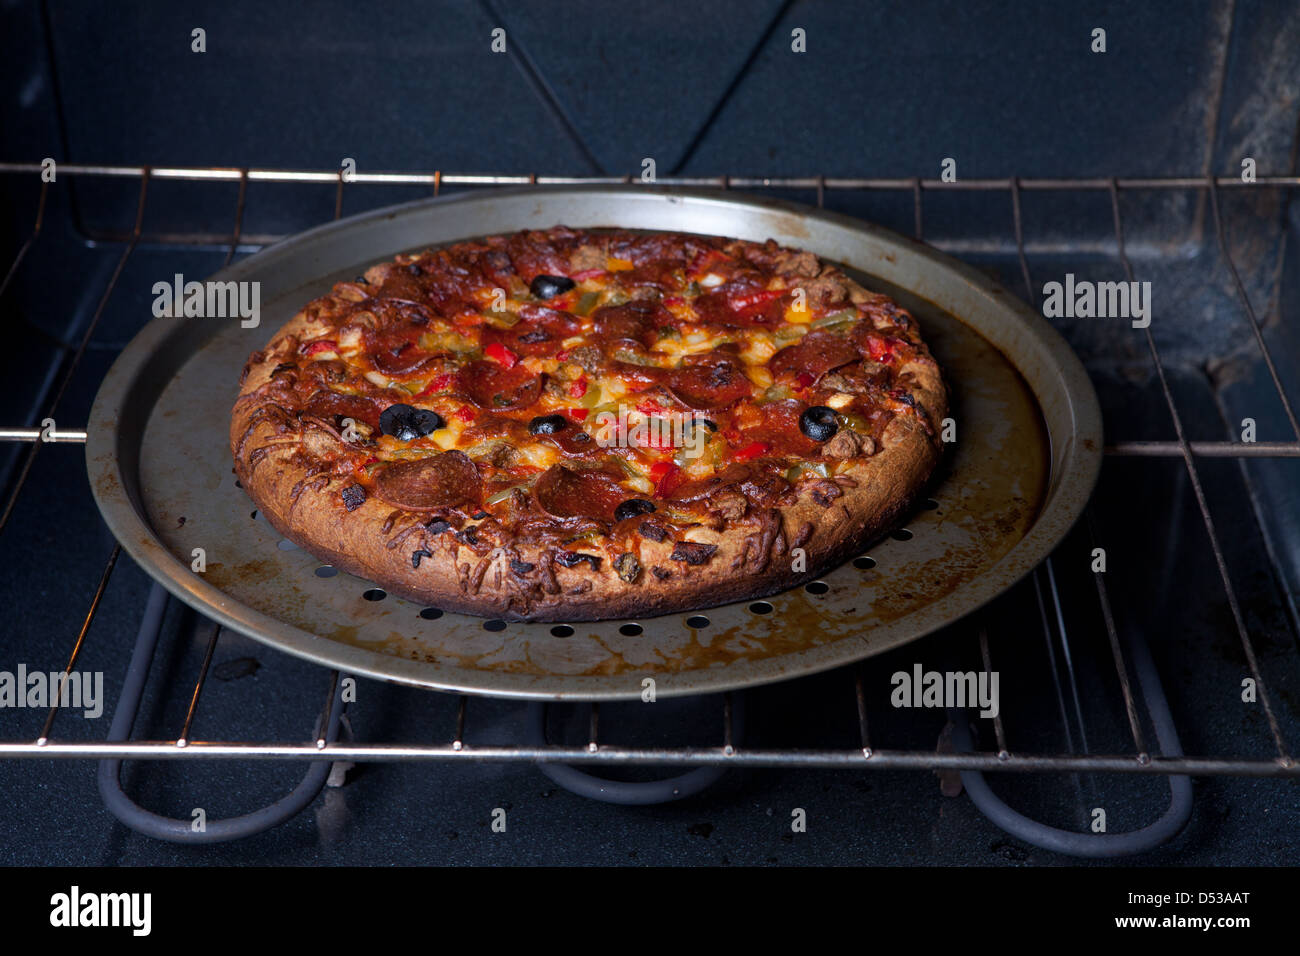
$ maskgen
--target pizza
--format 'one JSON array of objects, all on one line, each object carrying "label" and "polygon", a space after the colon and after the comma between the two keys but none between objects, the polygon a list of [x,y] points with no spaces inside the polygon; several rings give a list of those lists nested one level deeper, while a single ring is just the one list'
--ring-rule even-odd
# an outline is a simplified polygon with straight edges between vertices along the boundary
[{"label": "pizza", "polygon": [[905,514],[941,457],[940,424],[948,409],[945,384],[911,314],[884,295],[873,293],[810,253],[765,243],[681,234],[559,228],[468,241],[379,263],[306,305],[244,367],[229,437],[238,481],[273,526],[315,556],[402,597],[445,609],[502,619],[572,621],[637,617],[697,609],[776,593],[850,558]]}]

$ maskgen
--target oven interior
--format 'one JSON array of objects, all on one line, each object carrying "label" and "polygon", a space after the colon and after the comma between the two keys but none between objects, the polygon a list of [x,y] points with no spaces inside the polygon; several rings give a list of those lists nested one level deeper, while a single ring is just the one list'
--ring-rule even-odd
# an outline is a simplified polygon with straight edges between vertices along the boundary
[{"label": "oven interior", "polygon": [[[5,756],[39,758],[36,748],[120,740],[196,743],[166,760],[16,759],[5,764],[11,797],[0,810],[9,862],[937,863],[1056,863],[1134,855],[1145,863],[1281,863],[1295,859],[1300,693],[1296,603],[1300,588],[1300,288],[1296,285],[1300,11],[1252,1],[1055,9],[929,2],[853,8],[807,3],[695,3],[687,26],[655,7],[619,2],[539,6],[483,0],[467,4],[390,4],[381,16],[341,3],[139,9],[56,2],[6,6],[0,156],[0,317],[11,343],[0,355],[0,591],[6,606],[0,669],[102,671],[104,716],[0,710]],[[1150,281],[1151,333],[1117,319],[1053,318],[1086,365],[1103,405],[1108,455],[1089,512],[1046,563],[986,609],[937,634],[852,668],[726,696],[634,704],[536,704],[431,693],[363,679],[344,708],[339,676],[212,625],[163,593],[116,548],[91,498],[78,431],[111,361],[149,317],[153,283],[177,273],[199,277],[321,221],[415,198],[555,179],[636,182],[652,158],[657,182],[680,182],[792,199],[877,222],[979,266],[1037,307],[1048,281]],[[923,670],[998,670],[1003,702],[997,725],[963,714],[890,707],[891,674]],[[320,739],[393,750],[354,761],[204,760],[200,740],[272,749]],[[350,156],[361,173],[405,172],[410,181],[343,182],[339,164]],[[32,440],[50,417],[65,440]],[[1093,840],[1098,807],[1105,811],[1107,841]],[[57,180],[42,183],[44,158],[57,160]],[[495,809],[509,816],[507,835],[491,829]],[[1094,548],[1105,548],[1107,571],[1093,573]],[[985,762],[944,761],[964,749]],[[1042,762],[1004,773],[1022,756]]]}]

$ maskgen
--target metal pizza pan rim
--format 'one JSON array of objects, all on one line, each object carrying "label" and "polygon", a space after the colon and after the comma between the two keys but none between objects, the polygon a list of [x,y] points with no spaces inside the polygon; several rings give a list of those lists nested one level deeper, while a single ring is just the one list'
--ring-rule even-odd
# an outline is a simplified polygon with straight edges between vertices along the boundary
[{"label": "metal pizza pan rim", "polygon": [[[1095,486],[1102,459],[1101,414],[1096,394],[1084,368],[1062,336],[1028,305],[979,271],[928,246],[869,223],[795,203],[708,189],[642,186],[516,187],[423,200],[375,210],[301,232],[219,272],[212,281],[252,280],[291,258],[320,259],[329,244],[357,249],[355,261],[378,261],[399,251],[382,249],[386,227],[399,217],[434,217],[443,222],[454,220],[458,239],[564,222],[576,227],[616,226],[733,235],[723,227],[729,218],[757,220],[750,228],[870,274],[909,269],[928,280],[917,294],[974,328],[1016,367],[1037,400],[1048,435],[1050,469],[1042,507],[1029,530],[998,562],[948,594],[902,618],[905,633],[894,644],[917,639],[967,615],[1003,592],[1046,558],[1079,518]],[[225,626],[288,652],[349,673],[439,690],[512,698],[604,700],[633,699],[640,695],[640,683],[626,675],[534,675],[471,669],[403,658],[321,637],[239,602],[195,574],[163,544],[147,519],[140,491],[138,468],[143,433],[153,405],[171,375],[208,336],[186,322],[157,317],[141,330],[112,365],[97,394],[88,423],[87,464],[93,494],[110,529],[137,564],[174,595]],[[656,695],[673,696],[734,690],[831,669],[867,657],[842,641],[779,658],[734,662],[657,681]],[[558,202],[564,210],[555,221],[531,220]],[[878,254],[869,261],[849,250],[857,244]],[[978,324],[966,318],[977,311],[984,317]],[[431,237],[430,246],[451,240]]]}]

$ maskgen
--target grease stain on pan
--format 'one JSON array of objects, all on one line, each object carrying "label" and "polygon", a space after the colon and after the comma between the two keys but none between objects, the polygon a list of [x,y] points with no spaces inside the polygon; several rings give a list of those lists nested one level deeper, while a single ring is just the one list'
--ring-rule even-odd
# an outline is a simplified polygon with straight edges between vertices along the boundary
[{"label": "grease stain on pan", "polygon": [[[766,221],[770,223],[769,227],[771,234],[784,237],[805,238],[810,236],[808,224],[803,217],[789,214],[774,213],[769,215]],[[788,242],[788,239],[783,238],[783,242]]]}]

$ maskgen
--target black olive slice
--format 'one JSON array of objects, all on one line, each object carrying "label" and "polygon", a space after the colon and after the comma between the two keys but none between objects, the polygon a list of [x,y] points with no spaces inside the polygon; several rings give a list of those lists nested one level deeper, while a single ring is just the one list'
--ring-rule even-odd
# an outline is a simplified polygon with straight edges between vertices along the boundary
[{"label": "black olive slice", "polygon": [[445,423],[441,416],[432,410],[415,408],[409,405],[399,403],[390,406],[380,414],[380,431],[401,441],[411,441],[430,434],[444,427]]},{"label": "black olive slice", "polygon": [[534,417],[529,423],[528,428],[531,435],[544,435],[555,434],[565,429],[569,422],[563,415],[557,414]]},{"label": "black olive slice", "polygon": [[801,414],[799,421],[800,431],[812,441],[823,442],[834,436],[838,429],[836,413],[832,408],[825,406],[811,406]]},{"label": "black olive slice", "polygon": [[569,277],[549,275],[538,275],[530,282],[529,289],[533,296],[545,300],[561,294],[574,288],[575,282]]}]

